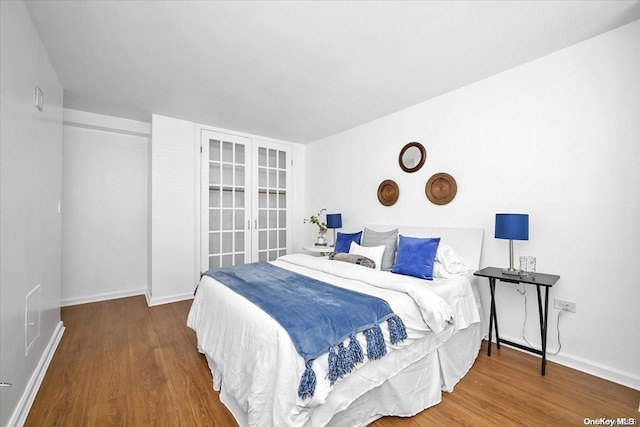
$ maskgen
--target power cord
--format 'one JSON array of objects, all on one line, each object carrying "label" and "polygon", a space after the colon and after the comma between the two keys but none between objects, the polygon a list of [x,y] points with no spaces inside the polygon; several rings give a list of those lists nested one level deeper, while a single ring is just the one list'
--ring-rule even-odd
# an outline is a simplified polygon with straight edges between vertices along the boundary
[{"label": "power cord", "polygon": [[562,345],[561,346],[560,336],[559,321],[561,316],[563,312],[563,310],[559,310],[558,312],[557,319],[557,335],[558,347],[557,351],[556,351],[552,353],[547,353],[551,355],[556,355],[560,352]]},{"label": "power cord", "polygon": [[[524,310],[525,314],[523,322],[522,331],[522,337],[524,341],[529,345],[527,346],[534,348],[534,347],[527,339],[525,335],[525,329],[527,318],[528,313],[527,308],[527,300],[526,289],[522,283],[522,289],[516,288],[517,292],[521,294],[524,298]],[[560,351],[562,346],[561,343],[560,336],[559,321],[562,314],[564,310],[559,310],[558,312],[556,325],[557,333],[558,349],[554,352],[547,352],[548,355],[557,355]]]}]

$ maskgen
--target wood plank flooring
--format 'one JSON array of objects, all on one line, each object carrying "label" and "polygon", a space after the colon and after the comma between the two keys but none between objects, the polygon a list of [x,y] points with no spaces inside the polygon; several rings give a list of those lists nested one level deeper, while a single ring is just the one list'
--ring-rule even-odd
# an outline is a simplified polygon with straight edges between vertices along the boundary
[{"label": "wood plank flooring", "polygon": [[[236,426],[234,420],[213,389],[211,375],[205,358],[197,352],[195,334],[185,326],[191,300],[149,308],[142,296],[62,308],[62,318],[66,329],[27,419],[26,426]],[[582,426],[585,418],[634,418],[637,426],[640,421],[640,392],[549,362],[545,378],[539,375],[539,358],[503,346],[489,358],[484,345],[472,369],[455,388],[454,393],[443,393],[443,402],[411,418],[385,417],[371,424],[376,427],[519,425]]]}]

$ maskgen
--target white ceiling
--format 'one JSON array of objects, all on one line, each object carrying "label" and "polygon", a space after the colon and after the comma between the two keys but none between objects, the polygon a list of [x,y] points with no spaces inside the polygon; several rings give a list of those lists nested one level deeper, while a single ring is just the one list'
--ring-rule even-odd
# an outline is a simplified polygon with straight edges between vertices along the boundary
[{"label": "white ceiling", "polygon": [[640,18],[640,1],[348,1],[66,1],[27,1],[32,18],[64,88],[64,107],[149,122],[153,113],[295,142],[312,142],[469,84],[615,28]]}]

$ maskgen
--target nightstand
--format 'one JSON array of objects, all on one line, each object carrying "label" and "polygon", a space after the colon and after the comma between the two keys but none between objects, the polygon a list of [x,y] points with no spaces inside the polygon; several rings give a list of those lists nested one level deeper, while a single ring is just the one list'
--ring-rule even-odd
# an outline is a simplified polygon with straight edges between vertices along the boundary
[{"label": "nightstand", "polygon": [[334,251],[335,247],[331,246],[318,246],[313,245],[309,246],[305,246],[302,248],[306,251],[314,253],[318,253],[322,256],[324,256],[328,255],[332,252]]},{"label": "nightstand", "polygon": [[[517,275],[504,274],[502,269],[493,267],[488,267],[474,273],[474,275],[488,278],[490,287],[491,298],[489,331],[488,348],[487,355],[491,357],[492,335],[492,331],[495,326],[496,345],[499,350],[502,343],[522,349],[542,356],[541,375],[545,376],[548,309],[548,294],[549,290],[560,278],[560,276],[540,273],[532,273],[532,277],[521,277]],[[502,282],[516,284],[521,283],[535,285],[537,290],[539,319],[542,346],[542,350],[537,349],[503,339],[499,337],[497,313],[495,299],[495,287],[496,279]],[[544,287],[544,306],[543,308],[541,297],[541,287]]]}]

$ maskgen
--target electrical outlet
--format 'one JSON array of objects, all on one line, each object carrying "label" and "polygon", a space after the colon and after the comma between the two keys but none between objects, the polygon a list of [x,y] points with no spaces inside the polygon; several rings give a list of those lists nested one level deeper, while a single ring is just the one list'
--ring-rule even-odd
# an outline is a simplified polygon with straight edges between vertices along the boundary
[{"label": "electrical outlet", "polygon": [[561,300],[556,298],[555,300],[554,298],[554,308],[560,310],[575,313],[576,311],[576,303],[571,301]]}]

